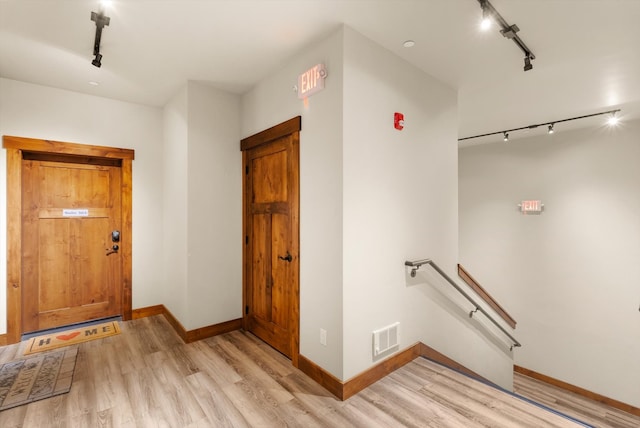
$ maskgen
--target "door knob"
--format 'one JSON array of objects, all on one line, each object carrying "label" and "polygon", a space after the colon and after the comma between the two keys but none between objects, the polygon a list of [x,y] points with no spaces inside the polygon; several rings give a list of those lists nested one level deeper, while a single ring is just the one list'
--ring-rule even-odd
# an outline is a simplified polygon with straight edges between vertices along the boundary
[{"label": "door knob", "polygon": [[287,251],[287,252],[286,256],[278,256],[278,259],[283,260],[289,262],[291,262],[293,258],[292,258],[291,254]]}]

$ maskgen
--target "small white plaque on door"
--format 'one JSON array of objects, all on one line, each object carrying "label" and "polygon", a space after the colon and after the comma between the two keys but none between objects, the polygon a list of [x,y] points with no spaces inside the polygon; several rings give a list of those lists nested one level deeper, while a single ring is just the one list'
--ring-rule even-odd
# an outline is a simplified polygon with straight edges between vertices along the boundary
[{"label": "small white plaque on door", "polygon": [[85,217],[89,216],[89,210],[87,209],[63,209],[62,212],[63,217]]}]

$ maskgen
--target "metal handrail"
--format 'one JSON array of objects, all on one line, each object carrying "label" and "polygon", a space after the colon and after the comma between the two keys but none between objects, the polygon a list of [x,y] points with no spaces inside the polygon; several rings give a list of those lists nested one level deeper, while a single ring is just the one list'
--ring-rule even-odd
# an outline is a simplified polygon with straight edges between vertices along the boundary
[{"label": "metal handrail", "polygon": [[412,261],[405,261],[405,265],[413,268],[411,271],[411,277],[415,277],[418,269],[423,265],[428,264],[445,279],[461,294],[470,302],[474,305],[475,309],[469,313],[469,317],[473,317],[474,312],[480,311],[513,342],[511,349],[514,347],[521,347],[522,345],[508,332],[486,311],[467,293],[457,284],[434,262],[430,259],[422,259],[424,260]]}]

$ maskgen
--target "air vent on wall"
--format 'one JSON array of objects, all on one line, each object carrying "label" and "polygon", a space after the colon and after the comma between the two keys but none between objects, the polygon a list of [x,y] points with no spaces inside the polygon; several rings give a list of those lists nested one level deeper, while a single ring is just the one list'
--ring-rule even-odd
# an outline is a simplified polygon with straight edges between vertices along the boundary
[{"label": "air vent on wall", "polygon": [[373,349],[374,357],[379,355],[399,346],[399,321],[393,324],[377,330],[373,332]]}]

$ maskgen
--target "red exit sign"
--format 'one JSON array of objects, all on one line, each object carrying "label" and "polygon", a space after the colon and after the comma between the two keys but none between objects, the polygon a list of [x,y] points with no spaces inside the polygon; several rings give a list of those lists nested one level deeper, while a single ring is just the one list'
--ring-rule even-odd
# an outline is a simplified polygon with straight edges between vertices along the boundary
[{"label": "red exit sign", "polygon": [[540,214],[544,210],[544,206],[540,200],[523,200],[519,206],[520,210],[523,214]]},{"label": "red exit sign", "polygon": [[318,64],[298,76],[298,98],[303,99],[308,97],[324,89],[324,83],[327,73],[323,64]]}]

